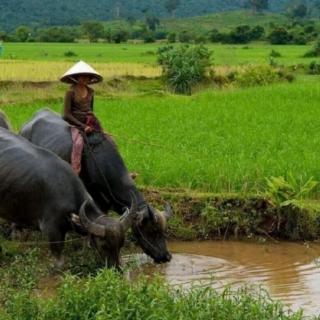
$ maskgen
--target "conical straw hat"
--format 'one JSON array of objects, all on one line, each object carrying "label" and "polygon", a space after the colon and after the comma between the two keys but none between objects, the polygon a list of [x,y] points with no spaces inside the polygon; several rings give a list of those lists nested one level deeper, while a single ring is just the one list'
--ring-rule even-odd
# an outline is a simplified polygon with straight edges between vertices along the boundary
[{"label": "conical straw hat", "polygon": [[89,65],[83,61],[80,61],[77,63],[68,70],[60,79],[60,81],[67,83],[76,83],[76,79],[74,77],[81,74],[82,75],[89,75],[91,78],[89,84],[97,83],[102,81],[103,77],[95,70]]}]

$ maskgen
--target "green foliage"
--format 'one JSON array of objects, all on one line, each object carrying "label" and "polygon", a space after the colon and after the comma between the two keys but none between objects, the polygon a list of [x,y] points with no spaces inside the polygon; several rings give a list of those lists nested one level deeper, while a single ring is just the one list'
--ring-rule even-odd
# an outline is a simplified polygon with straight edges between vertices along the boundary
[{"label": "green foliage", "polygon": [[157,17],[153,16],[147,16],[146,19],[146,24],[148,27],[150,31],[155,31],[160,24],[160,20]]},{"label": "green foliage", "polygon": [[129,37],[129,32],[128,34],[127,30],[119,28],[120,29],[113,30],[111,34],[111,39],[114,43],[118,43],[125,42],[127,41]]},{"label": "green foliage", "polygon": [[290,7],[288,8],[288,12],[291,17],[294,18],[303,18],[307,16],[308,12],[308,8],[306,4],[302,3],[297,3]]},{"label": "green foliage", "polygon": [[80,35],[79,34],[77,30],[71,28],[59,27],[51,27],[49,28],[44,28],[37,31],[36,36],[37,40],[41,42],[52,42],[67,43],[74,42],[76,37]]},{"label": "green foliage", "polygon": [[192,87],[204,80],[207,68],[210,67],[210,59],[211,53],[207,48],[201,45],[197,46],[180,45],[176,47],[170,46],[159,48],[158,53],[158,63],[162,66],[164,78],[175,93],[184,94],[191,94]]},{"label": "green foliage", "polygon": [[269,0],[248,0],[247,2],[247,6],[253,9],[253,10],[259,12],[268,9],[269,5]]},{"label": "green foliage", "polygon": [[320,55],[320,39],[318,39],[314,45],[313,49],[310,50],[304,54],[304,57],[308,58],[309,57],[319,57]]},{"label": "green foliage", "polygon": [[180,5],[181,1],[179,0],[166,0],[164,4],[164,6],[168,12],[168,13],[172,14],[177,8]]},{"label": "green foliage", "polygon": [[19,26],[15,31],[15,37],[17,41],[21,42],[25,42],[30,38],[31,34],[31,29],[25,26]]},{"label": "green foliage", "polygon": [[168,34],[167,39],[169,43],[175,43],[176,41],[176,36],[177,38],[176,33],[172,32]]},{"label": "green foliage", "polygon": [[245,68],[243,72],[236,74],[235,80],[238,85],[246,87],[248,86],[267,85],[272,83],[281,81],[285,80],[289,80],[288,74],[284,70],[280,70],[276,69],[271,66],[262,65],[260,66],[249,66]]},{"label": "green foliage", "polygon": [[99,38],[103,38],[104,36],[104,27],[102,23],[97,21],[87,21],[82,24],[82,27],[85,34],[88,38],[90,42],[97,42]]},{"label": "green foliage", "polygon": [[272,49],[269,55],[269,56],[273,58],[277,58],[282,56],[281,53],[280,53],[277,51],[273,49]]},{"label": "green foliage", "polygon": [[69,320],[112,319],[116,320],[125,319],[144,319],[165,320],[178,319],[205,320],[213,318],[217,320],[228,319],[232,320],[245,319],[267,319],[298,320],[302,319],[302,314],[285,312],[280,303],[271,300],[266,292],[256,289],[243,288],[236,291],[227,288],[220,294],[210,288],[193,288],[187,291],[179,289],[171,289],[160,279],[150,280],[142,277],[133,283],[128,282],[111,271],[104,270],[96,276],[83,281],[71,276],[66,276],[55,298],[47,299],[39,299],[17,294],[10,307],[3,310],[7,320],[16,319],[22,320],[33,319],[64,319]]},{"label": "green foliage", "polygon": [[179,42],[184,43],[189,43],[193,41],[194,39],[194,34],[193,34],[190,32],[185,30],[183,31],[178,34],[178,38]]},{"label": "green foliage", "polygon": [[289,44],[292,40],[292,35],[288,32],[286,28],[282,27],[278,27],[272,31],[269,36],[269,41],[270,39],[271,44]]},{"label": "green foliage", "polygon": [[73,51],[69,50],[70,51],[66,51],[64,54],[65,57],[75,57],[78,55]]},{"label": "green foliage", "polygon": [[302,199],[309,195],[319,184],[319,182],[314,180],[313,181],[313,177],[309,178],[305,183],[303,183],[290,174],[287,181],[283,176],[277,177],[266,178],[267,187],[266,188],[265,193],[271,200],[276,207],[282,207],[290,205],[294,205],[297,201]]},{"label": "green foliage", "polygon": [[240,43],[244,44],[249,42],[251,39],[251,30],[250,26],[246,25],[242,25],[244,26],[239,26],[234,29],[236,30],[231,31],[228,37],[229,42],[232,43]]},{"label": "green foliage", "polygon": [[320,75],[320,63],[316,62],[317,61],[313,61],[309,64],[308,69],[308,73],[312,75]]}]

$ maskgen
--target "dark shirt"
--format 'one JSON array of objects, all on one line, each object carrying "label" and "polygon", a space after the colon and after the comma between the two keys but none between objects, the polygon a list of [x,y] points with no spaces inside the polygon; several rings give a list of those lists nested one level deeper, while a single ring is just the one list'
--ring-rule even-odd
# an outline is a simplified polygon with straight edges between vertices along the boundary
[{"label": "dark shirt", "polygon": [[76,95],[75,88],[71,87],[66,93],[64,103],[64,119],[73,125],[80,127],[84,129],[86,127],[86,123],[88,114],[92,114],[93,110],[94,93],[93,89],[87,87],[88,92],[86,97],[83,97]]}]

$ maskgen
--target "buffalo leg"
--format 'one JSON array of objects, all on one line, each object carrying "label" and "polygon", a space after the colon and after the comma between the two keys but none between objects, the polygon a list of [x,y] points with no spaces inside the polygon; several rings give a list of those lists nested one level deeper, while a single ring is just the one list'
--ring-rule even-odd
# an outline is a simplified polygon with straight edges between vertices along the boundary
[{"label": "buffalo leg", "polygon": [[67,233],[62,231],[58,228],[52,228],[51,226],[51,228],[43,230],[43,233],[47,235],[49,242],[51,252],[55,259],[55,266],[60,269],[64,264],[64,260],[62,254],[63,249],[64,247],[65,234]]},{"label": "buffalo leg", "polygon": [[121,266],[120,255],[120,250],[114,249],[113,249],[109,251],[107,255],[106,264],[107,268],[114,268],[120,272],[122,272]]}]

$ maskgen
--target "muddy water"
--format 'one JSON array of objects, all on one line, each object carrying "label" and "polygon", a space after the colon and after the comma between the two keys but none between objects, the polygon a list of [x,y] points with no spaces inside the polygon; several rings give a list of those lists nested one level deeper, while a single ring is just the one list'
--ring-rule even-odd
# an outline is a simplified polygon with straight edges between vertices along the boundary
[{"label": "muddy water", "polygon": [[171,263],[164,265],[156,266],[148,263],[144,264],[141,271],[150,275],[157,272],[163,275],[171,285],[180,284],[188,288],[194,282],[200,282],[218,289],[222,288],[228,284],[238,287],[246,284],[261,285],[267,289],[273,298],[279,299],[293,310],[304,309],[307,315],[320,315],[320,244],[301,244],[293,243],[263,244],[240,242],[176,242],[170,244],[170,248],[174,253],[174,257]]}]

